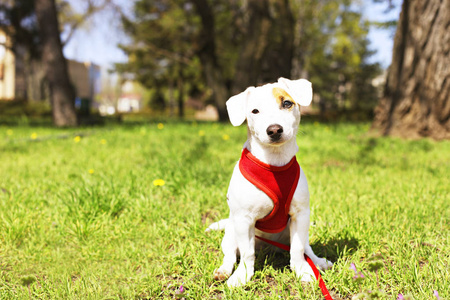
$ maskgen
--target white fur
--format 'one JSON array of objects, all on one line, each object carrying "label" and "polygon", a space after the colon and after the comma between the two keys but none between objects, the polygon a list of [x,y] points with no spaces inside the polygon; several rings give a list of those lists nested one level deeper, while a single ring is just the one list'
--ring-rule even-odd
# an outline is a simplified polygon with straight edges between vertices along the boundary
[{"label": "white fur", "polygon": [[302,79],[292,81],[288,79],[284,78],[279,78],[278,83],[285,87],[285,88],[289,93],[292,97],[296,98],[298,102],[301,106],[309,106],[312,100],[313,93],[312,90],[312,84],[308,80]]},{"label": "white fur", "polygon": [[[290,256],[290,267],[302,281],[310,281],[314,276],[313,271],[304,258],[304,252],[308,255],[317,267],[324,269],[331,268],[332,263],[322,258],[318,258],[311,249],[308,236],[310,217],[308,184],[304,172],[300,169],[300,178],[292,200],[289,212],[290,218],[288,225],[284,231],[274,234],[264,233],[255,228],[256,221],[266,216],[273,208],[273,201],[263,192],[252,184],[241,173],[236,163],[231,179],[227,195],[230,212],[229,218],[210,225],[206,231],[225,229],[225,234],[221,245],[224,257],[222,266],[214,272],[214,278],[220,280],[228,278],[227,284],[231,287],[241,286],[247,283],[254,274],[255,246],[261,243],[255,242],[255,234],[272,240],[291,245]],[[269,84],[257,88],[251,87],[240,94],[232,97],[227,102],[227,107],[231,123],[237,127],[247,119],[248,133],[248,138],[244,146],[256,157],[263,162],[275,166],[282,166],[287,164],[298,151],[296,140],[300,119],[300,105],[309,105],[312,98],[312,88],[310,82],[303,79],[292,81],[281,77],[277,83]],[[276,87],[281,88],[288,92],[295,102],[293,109],[281,108],[274,97],[272,91]],[[269,126],[275,124],[280,125],[284,128],[280,139],[274,143],[269,137],[266,131]],[[240,255],[240,263],[236,270],[232,273],[238,254]],[[251,112],[256,109],[260,112],[256,114]]]}]

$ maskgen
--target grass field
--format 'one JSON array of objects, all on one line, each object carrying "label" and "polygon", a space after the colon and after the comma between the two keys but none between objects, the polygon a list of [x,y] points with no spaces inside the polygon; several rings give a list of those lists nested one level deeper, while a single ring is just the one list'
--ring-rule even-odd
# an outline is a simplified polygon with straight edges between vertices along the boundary
[{"label": "grass field", "polygon": [[[229,125],[173,122],[160,125],[156,123],[72,129],[54,129],[47,127],[0,127],[0,299],[228,299],[322,299],[316,284],[301,284],[290,270],[288,253],[265,252],[258,255],[255,276],[247,286],[233,290],[228,289],[225,283],[213,281],[212,273],[221,263],[220,242],[224,232],[203,233],[209,223],[227,217],[226,192],[231,173],[246,137],[246,127],[233,128]],[[437,290],[441,299],[450,299],[449,234],[450,204],[450,141],[435,142],[430,140],[408,141],[390,138],[373,138],[367,135],[369,124],[326,124],[310,123],[306,120],[301,126],[298,140],[300,151],[297,157],[308,178],[311,195],[311,217],[310,242],[316,253],[334,262],[334,268],[323,273],[323,278],[336,299],[350,299],[361,292],[382,299],[396,299],[401,292],[408,299],[437,299],[433,294]],[[351,263],[365,275],[364,279],[354,279]]]}]

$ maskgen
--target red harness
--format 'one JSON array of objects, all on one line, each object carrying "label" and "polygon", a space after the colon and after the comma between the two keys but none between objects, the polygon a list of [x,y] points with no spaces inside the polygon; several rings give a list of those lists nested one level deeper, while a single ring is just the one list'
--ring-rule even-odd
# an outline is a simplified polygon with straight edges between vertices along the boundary
[{"label": "red harness", "polygon": [[[260,161],[244,147],[239,164],[240,170],[244,177],[270,197],[274,204],[273,210],[264,218],[257,221],[255,227],[263,232],[274,233],[281,232],[286,226],[289,219],[289,208],[300,177],[300,168],[295,156],[291,160],[287,165],[281,167],[271,166]],[[319,271],[309,257],[305,254],[305,258],[312,269],[316,278],[319,282],[319,286],[326,300],[333,300],[324,283]],[[271,240],[256,236],[256,238],[280,248],[289,251],[291,247]]]},{"label": "red harness", "polygon": [[272,166],[264,163],[259,160],[246,149],[244,149],[239,164],[240,170],[244,177],[270,197],[274,204],[273,210],[266,216],[256,222],[256,228],[264,232],[273,233],[281,232],[286,226],[289,219],[289,209],[300,175],[300,168],[295,156],[291,160],[287,165],[280,167]]}]

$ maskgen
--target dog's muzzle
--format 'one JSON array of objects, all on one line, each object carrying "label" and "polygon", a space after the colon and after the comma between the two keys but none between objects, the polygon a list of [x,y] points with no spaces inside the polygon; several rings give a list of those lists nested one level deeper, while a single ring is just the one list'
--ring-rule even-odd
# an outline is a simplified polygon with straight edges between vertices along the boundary
[{"label": "dog's muzzle", "polygon": [[283,127],[280,125],[276,124],[272,124],[267,128],[266,132],[272,142],[277,142],[281,139],[283,131]]}]

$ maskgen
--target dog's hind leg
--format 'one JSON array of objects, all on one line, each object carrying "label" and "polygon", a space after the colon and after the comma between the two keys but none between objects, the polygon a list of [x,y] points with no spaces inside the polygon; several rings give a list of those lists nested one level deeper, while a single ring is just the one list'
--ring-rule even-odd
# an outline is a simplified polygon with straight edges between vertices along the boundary
[{"label": "dog's hind leg", "polygon": [[321,269],[324,270],[332,268],[333,264],[333,263],[329,261],[324,258],[320,258],[315,255],[312,249],[308,243],[305,248],[305,252],[307,256],[311,259],[316,266]]},{"label": "dog's hind leg", "polygon": [[230,277],[237,259],[237,245],[233,226],[232,222],[227,222],[225,228],[225,234],[221,244],[222,250],[224,257],[222,266],[214,271],[214,279],[219,280],[224,280]]},{"label": "dog's hind leg", "polygon": [[205,231],[206,232],[212,231],[213,230],[217,230],[217,231],[225,229],[227,224],[228,224],[229,220],[230,219],[223,219],[219,221],[211,224]]}]

